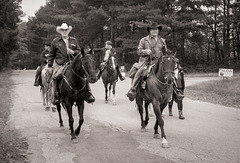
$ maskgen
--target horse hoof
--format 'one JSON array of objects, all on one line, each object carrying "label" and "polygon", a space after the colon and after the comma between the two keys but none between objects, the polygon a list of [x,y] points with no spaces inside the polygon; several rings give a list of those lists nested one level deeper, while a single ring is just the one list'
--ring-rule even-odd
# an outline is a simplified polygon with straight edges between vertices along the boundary
[{"label": "horse hoof", "polygon": [[147,129],[145,128],[141,128],[141,132],[147,132]]},{"label": "horse hoof", "polygon": [[152,138],[159,139],[161,138],[160,135],[161,134],[154,134],[154,137]]},{"label": "horse hoof", "polygon": [[168,142],[164,137],[162,140],[162,147],[165,148],[169,148]]},{"label": "horse hoof", "polygon": [[71,141],[72,139],[72,143],[75,143],[73,144],[78,143],[78,139],[76,138],[72,138]]},{"label": "horse hoof", "polygon": [[50,107],[45,107],[45,111],[49,111],[50,109]]},{"label": "horse hoof", "polygon": [[105,99],[105,103],[108,103],[107,99],[106,101]]},{"label": "horse hoof", "polygon": [[65,126],[62,124],[60,124],[60,128],[63,128]]}]

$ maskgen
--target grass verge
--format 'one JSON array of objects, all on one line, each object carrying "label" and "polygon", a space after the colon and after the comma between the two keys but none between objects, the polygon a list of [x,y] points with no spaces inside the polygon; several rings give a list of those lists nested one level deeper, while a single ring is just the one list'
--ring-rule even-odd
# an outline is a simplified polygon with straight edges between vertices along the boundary
[{"label": "grass verge", "polygon": [[240,76],[235,76],[237,77],[230,78],[227,80],[222,80],[212,81],[202,82],[198,84],[187,87],[185,93],[186,97],[187,97],[194,100],[199,100],[207,102],[209,102],[235,108],[239,109],[240,107],[240,80]]}]

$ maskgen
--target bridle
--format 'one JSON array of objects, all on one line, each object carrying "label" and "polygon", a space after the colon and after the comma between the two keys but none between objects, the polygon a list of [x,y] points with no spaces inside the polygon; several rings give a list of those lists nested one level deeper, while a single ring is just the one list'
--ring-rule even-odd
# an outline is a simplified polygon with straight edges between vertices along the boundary
[{"label": "bridle", "polygon": [[[82,66],[82,67],[85,73],[85,76],[83,77],[74,71],[73,67],[71,67],[71,69],[74,75],[76,76],[84,82],[83,87],[82,87],[79,89],[77,89],[73,88],[73,87],[69,82],[66,76],[65,77],[65,73],[63,73],[63,78],[65,82],[66,82],[70,89],[74,91],[76,93],[80,92],[81,91],[86,87],[86,83],[87,79],[89,76],[89,75],[83,65]],[[81,55],[79,59],[82,59],[82,57]],[[73,62],[69,63],[72,64],[72,63]]]}]

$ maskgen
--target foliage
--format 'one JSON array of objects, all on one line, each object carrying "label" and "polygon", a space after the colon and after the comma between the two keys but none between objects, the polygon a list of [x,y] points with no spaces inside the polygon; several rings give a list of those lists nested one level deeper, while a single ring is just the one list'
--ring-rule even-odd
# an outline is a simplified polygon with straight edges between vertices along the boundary
[{"label": "foliage", "polygon": [[2,66],[7,66],[9,62],[9,57],[12,51],[18,47],[17,44],[17,33],[18,35],[17,25],[20,21],[19,17],[22,13],[20,6],[21,0],[1,0],[0,3],[0,70]]},{"label": "foliage", "polygon": [[114,47],[118,49],[118,55],[122,65],[131,65],[139,59],[136,53],[136,49],[141,38],[147,35],[146,26],[151,22],[156,22],[162,25],[163,29],[160,34],[166,40],[168,48],[175,52],[185,68],[193,68],[197,65],[206,71],[210,66],[223,66],[227,68],[238,68],[240,48],[240,39],[239,34],[240,26],[239,22],[240,8],[240,4],[230,4],[230,1],[222,0],[217,0],[213,1],[207,0],[163,0],[159,1],[153,0],[136,0],[132,1],[122,0],[58,0],[49,0],[47,4],[39,9],[36,13],[35,17],[30,18],[27,24],[27,35],[29,42],[28,50],[31,55],[32,63],[32,68],[36,67],[37,60],[42,49],[40,45],[47,40],[51,40],[58,35],[55,30],[57,26],[65,22],[73,27],[71,35],[77,38],[81,47],[88,45],[98,49],[103,47],[106,40],[112,40]]}]

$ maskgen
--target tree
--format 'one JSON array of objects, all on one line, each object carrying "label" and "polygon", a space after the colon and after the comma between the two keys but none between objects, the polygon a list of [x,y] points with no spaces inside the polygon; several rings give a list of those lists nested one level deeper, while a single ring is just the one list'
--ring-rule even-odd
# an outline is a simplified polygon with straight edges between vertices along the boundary
[{"label": "tree", "polygon": [[17,33],[18,35],[17,27],[17,23],[21,22],[19,18],[22,13],[20,5],[21,1],[22,0],[3,0],[1,1],[0,2],[0,67],[5,66],[7,66],[9,62],[9,57],[12,51],[13,50],[17,48]]}]

